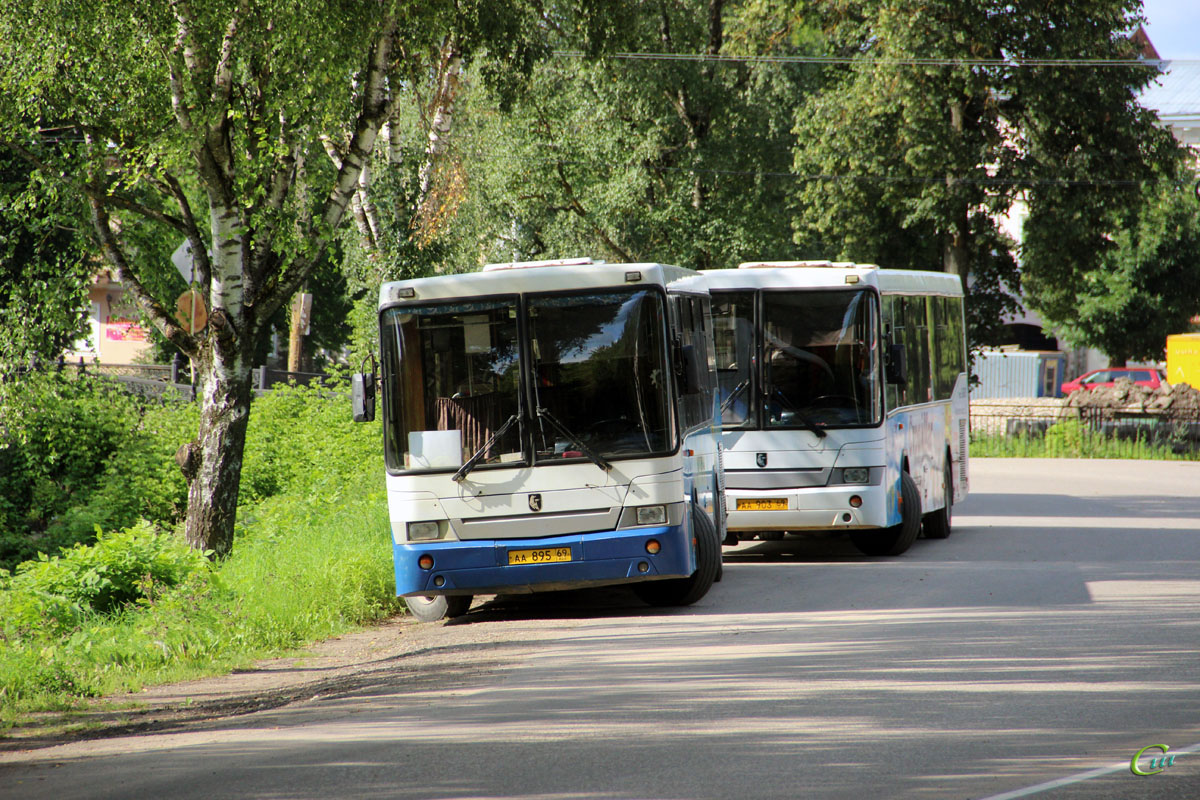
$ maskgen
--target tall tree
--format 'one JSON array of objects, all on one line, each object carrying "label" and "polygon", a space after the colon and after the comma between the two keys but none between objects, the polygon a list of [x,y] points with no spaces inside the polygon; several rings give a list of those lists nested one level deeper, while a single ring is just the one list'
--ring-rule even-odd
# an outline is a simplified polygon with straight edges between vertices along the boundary
[{"label": "tall tree", "polygon": [[[275,314],[301,286],[321,258],[353,198],[366,160],[406,85],[409,53],[425,51],[453,27],[489,43],[495,55],[521,71],[533,56],[526,37],[509,35],[530,15],[525,6],[487,2],[351,0],[333,5],[305,0],[175,0],[165,3],[100,0],[47,0],[31,5],[13,0],[0,0],[0,140],[47,174],[61,175],[90,206],[94,234],[126,287],[155,326],[193,361],[202,390],[199,435],[176,456],[189,480],[186,534],[191,545],[225,554],[232,545],[244,440],[250,411],[252,355]],[[209,308],[208,326],[193,335],[176,320],[171,297],[156,296],[128,252],[122,233],[125,220],[139,217],[154,221],[190,244],[195,260],[195,281]],[[49,126],[74,131],[76,145],[50,148],[42,131]],[[323,137],[335,140],[341,157],[335,169],[324,154]]]},{"label": "tall tree", "polygon": [[599,58],[586,58],[573,20],[558,20],[549,33],[560,55],[536,67],[528,89],[505,114],[500,103],[471,89],[464,104],[462,136],[451,149],[462,161],[470,191],[461,214],[491,228],[474,232],[472,261],[592,255],[611,260],[660,260],[701,268],[725,267],[743,259],[797,256],[785,207],[789,182],[791,106],[816,74],[813,69],[735,58],[741,55],[793,55],[814,47],[793,13],[768,0],[669,0],[627,6],[622,25]]},{"label": "tall tree", "polygon": [[1059,323],[1060,334],[1074,345],[1093,347],[1104,352],[1115,366],[1132,359],[1155,361],[1163,360],[1166,336],[1186,331],[1190,320],[1200,309],[1200,206],[1190,184],[1147,188],[1145,203],[1121,221],[1112,237],[1112,246],[1102,254],[1100,265],[1083,276],[1074,289],[1073,315]]},{"label": "tall tree", "polygon": [[[1136,95],[1155,74],[1138,57],[1129,37],[1138,23],[1138,0],[1098,0],[1086,3],[1048,3],[1032,0],[949,0],[888,2],[854,0],[821,6],[820,17],[840,62],[829,68],[829,87],[798,110],[795,169],[801,181],[797,234],[831,241],[842,256],[894,266],[941,269],[971,279],[968,310],[975,342],[986,341],[1022,286],[1036,309],[1051,311],[1049,287],[1066,274],[1076,280],[1106,247],[1112,208],[1131,209],[1141,201],[1140,184],[1171,175],[1177,161],[1170,137],[1154,127],[1153,115],[1137,106]],[[1004,231],[1003,218],[1028,209],[1023,247]],[[1055,265],[1054,237],[1073,249],[1066,266]]]}]

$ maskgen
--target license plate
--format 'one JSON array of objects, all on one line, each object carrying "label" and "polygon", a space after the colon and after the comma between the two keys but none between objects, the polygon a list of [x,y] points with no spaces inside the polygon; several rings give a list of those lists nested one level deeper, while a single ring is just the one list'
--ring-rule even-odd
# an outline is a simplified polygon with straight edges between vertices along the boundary
[{"label": "license plate", "polygon": [[739,498],[736,503],[736,511],[787,510],[788,506],[787,500],[783,498],[745,499]]},{"label": "license plate", "polygon": [[571,547],[555,547],[551,548],[512,550],[508,551],[508,565],[540,564],[545,563],[570,562],[572,558]]}]

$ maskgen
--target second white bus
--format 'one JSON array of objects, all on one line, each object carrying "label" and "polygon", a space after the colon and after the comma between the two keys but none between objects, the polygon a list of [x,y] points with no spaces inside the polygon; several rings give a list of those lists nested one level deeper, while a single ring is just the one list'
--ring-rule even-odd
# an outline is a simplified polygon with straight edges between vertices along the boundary
[{"label": "second white bus", "polygon": [[705,272],[713,302],[729,543],[744,538],[777,539],[788,533],[846,531],[860,551],[871,556],[905,553],[923,529],[929,539],[949,536],[953,504],[968,492],[968,387],[962,286],[958,277],[946,273],[881,269],[873,265],[823,262],[764,262]]}]

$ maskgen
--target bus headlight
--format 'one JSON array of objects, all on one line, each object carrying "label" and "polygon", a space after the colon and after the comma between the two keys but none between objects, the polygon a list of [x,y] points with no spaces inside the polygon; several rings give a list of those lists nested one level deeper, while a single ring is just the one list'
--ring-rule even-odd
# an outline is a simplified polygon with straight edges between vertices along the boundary
[{"label": "bus headlight", "polygon": [[853,467],[842,469],[842,478],[844,483],[851,484],[864,484],[868,483],[870,476],[870,472],[869,468],[861,467]]},{"label": "bus headlight", "polygon": [[635,517],[637,525],[665,525],[667,520],[666,506],[662,505],[656,505],[652,506],[645,506],[636,508],[636,515]]},{"label": "bus headlight", "polygon": [[421,541],[434,540],[440,538],[440,527],[438,522],[434,521],[407,522],[407,538],[411,541]]}]

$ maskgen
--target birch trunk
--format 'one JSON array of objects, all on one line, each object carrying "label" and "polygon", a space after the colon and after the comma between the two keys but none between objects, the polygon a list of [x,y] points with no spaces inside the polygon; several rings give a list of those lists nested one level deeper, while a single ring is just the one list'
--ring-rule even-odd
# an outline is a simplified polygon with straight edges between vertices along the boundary
[{"label": "birch trunk", "polygon": [[244,353],[222,354],[218,346],[202,356],[199,368],[202,389],[201,416],[197,440],[184,447],[189,450],[180,465],[189,481],[187,516],[185,529],[186,541],[194,548],[213,551],[216,556],[226,556],[232,548],[246,435],[250,413],[253,372],[249,357]]}]

